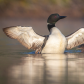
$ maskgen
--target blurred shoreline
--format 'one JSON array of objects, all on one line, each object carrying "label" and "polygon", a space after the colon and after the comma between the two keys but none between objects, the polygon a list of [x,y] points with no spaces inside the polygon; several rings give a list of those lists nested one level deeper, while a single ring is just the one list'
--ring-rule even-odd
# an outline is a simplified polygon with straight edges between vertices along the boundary
[{"label": "blurred shoreline", "polygon": [[27,18],[31,19],[32,18],[37,19],[35,18],[40,19],[38,18],[42,19],[46,19],[50,14],[55,13],[59,13],[60,15],[64,15],[69,17],[67,18],[84,18],[84,1],[82,0],[48,0],[50,1],[46,0],[47,1],[43,0],[0,0],[0,18]]}]

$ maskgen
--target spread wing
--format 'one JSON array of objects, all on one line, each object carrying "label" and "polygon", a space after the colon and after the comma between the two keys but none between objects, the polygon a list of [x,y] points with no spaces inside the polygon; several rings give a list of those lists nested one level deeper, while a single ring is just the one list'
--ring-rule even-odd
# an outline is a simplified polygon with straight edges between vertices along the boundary
[{"label": "spread wing", "polygon": [[9,37],[15,39],[16,39],[23,45],[27,48],[30,49],[36,50],[36,53],[41,52],[41,48],[43,44],[45,37],[43,37],[39,35],[38,35],[33,31],[32,27],[25,27],[18,26],[14,27],[11,27],[3,28],[4,33]]},{"label": "spread wing", "polygon": [[84,43],[84,28],[82,28],[80,29],[71,35],[67,37],[66,38],[68,42],[68,44],[66,48],[69,49],[73,48]]}]

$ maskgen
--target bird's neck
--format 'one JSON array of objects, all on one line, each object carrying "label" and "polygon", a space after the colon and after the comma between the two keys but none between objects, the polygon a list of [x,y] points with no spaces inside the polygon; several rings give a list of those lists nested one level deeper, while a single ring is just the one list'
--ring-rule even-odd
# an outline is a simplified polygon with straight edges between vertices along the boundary
[{"label": "bird's neck", "polygon": [[47,23],[47,25],[49,32],[54,26],[55,28],[55,24],[53,24]]},{"label": "bird's neck", "polygon": [[48,29],[50,33],[51,34],[59,36],[63,35],[59,29],[54,25],[56,24],[52,24],[48,23],[48,25],[47,23]]}]

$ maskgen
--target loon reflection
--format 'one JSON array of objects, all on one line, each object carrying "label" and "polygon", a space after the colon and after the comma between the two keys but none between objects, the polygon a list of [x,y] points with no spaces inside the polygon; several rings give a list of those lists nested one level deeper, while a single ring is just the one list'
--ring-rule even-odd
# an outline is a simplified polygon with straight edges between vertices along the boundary
[{"label": "loon reflection", "polygon": [[13,81],[11,82],[16,81],[16,84],[18,84],[20,81],[25,84],[27,83],[30,84],[53,84],[51,83],[56,84],[56,83],[63,84],[70,84],[68,83],[73,84],[74,82],[74,84],[78,83],[76,84],[83,84],[84,82],[84,78],[83,80],[84,74],[83,75],[84,70],[84,66],[83,68],[84,62],[84,57],[82,53],[78,54],[78,53],[73,54],[75,53],[67,53],[65,54],[44,54],[40,55],[42,54],[30,55],[30,54],[25,57],[23,57],[21,58],[22,62],[18,65],[12,66],[10,69],[10,74],[11,78],[12,78],[14,79],[10,81]]}]

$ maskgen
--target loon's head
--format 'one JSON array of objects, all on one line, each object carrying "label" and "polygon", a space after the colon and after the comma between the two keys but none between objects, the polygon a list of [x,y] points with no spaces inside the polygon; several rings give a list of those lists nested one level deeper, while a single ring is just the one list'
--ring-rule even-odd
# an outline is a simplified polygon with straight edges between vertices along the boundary
[{"label": "loon's head", "polygon": [[47,22],[48,30],[50,31],[51,28],[55,27],[55,23],[59,20],[65,18],[67,16],[61,16],[57,13],[53,14],[51,14],[48,18]]},{"label": "loon's head", "polygon": [[67,16],[61,16],[57,13],[53,14],[51,14],[48,18],[47,23],[51,24],[55,24],[58,20],[65,18]]}]

